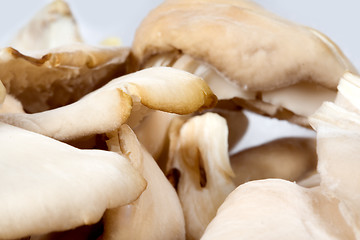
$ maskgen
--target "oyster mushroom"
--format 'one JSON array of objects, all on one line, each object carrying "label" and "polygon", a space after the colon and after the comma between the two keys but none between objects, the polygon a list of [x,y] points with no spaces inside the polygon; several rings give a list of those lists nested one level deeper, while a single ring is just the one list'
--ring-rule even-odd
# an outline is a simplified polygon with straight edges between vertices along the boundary
[{"label": "oyster mushroom", "polygon": [[184,217],[180,202],[175,190],[169,182],[152,157],[141,145],[128,125],[122,125],[119,131],[108,135],[110,139],[107,142],[110,150],[116,152],[129,159],[132,164],[144,177],[148,184],[146,189],[136,201],[128,205],[112,209],[106,211],[104,217],[104,231],[103,240],[114,239],[185,239],[185,228]]},{"label": "oyster mushroom", "polygon": [[6,96],[6,90],[4,86],[0,80],[0,107],[1,105],[4,101]]},{"label": "oyster mushroom", "polygon": [[113,131],[121,126],[125,122],[133,127],[137,126],[142,118],[153,110],[158,110],[181,114],[188,114],[201,109],[212,107],[216,102],[216,97],[202,79],[184,71],[163,67],[148,69],[124,76],[113,80],[103,87],[87,95],[80,100],[72,104],[52,110],[31,114],[0,114],[0,121],[24,128],[60,140],[70,140],[95,134],[102,134]]},{"label": "oyster mushroom", "polygon": [[360,93],[360,77],[347,72],[340,81],[338,89],[339,93],[335,102],[325,102],[310,118],[310,122],[317,132],[318,171],[321,177],[320,187],[308,189],[287,181],[271,179],[248,182],[240,186],[230,194],[218,211],[217,215],[209,225],[202,237],[203,240],[216,239],[306,239],[360,239],[360,206],[359,201],[360,195],[358,191],[360,183],[358,171],[359,167],[360,119],[359,99]]},{"label": "oyster mushroom", "polygon": [[230,165],[228,153],[228,131],[225,119],[214,113],[207,113],[203,115],[192,117],[187,121],[179,119],[174,120],[170,130],[170,137],[169,160],[167,167],[168,176],[175,186],[183,208],[185,218],[186,234],[186,239],[199,239],[208,224],[216,214],[217,209],[222,203],[227,196],[235,187],[232,181],[233,172]]},{"label": "oyster mushroom", "polygon": [[188,71],[203,77],[220,100],[232,99],[237,104],[251,110],[265,115],[289,120],[301,125],[309,127],[307,118],[326,100],[334,100],[336,93],[336,88],[339,79],[346,70],[357,71],[336,45],[323,34],[313,29],[289,22],[267,11],[257,4],[244,0],[237,1],[221,0],[204,1],[200,0],[169,1],[164,2],[148,14],[137,30],[133,45],[134,55],[142,68],[152,66],[170,66]]},{"label": "oyster mushroom", "polygon": [[30,54],[39,51],[47,50],[69,44],[76,43],[83,43],[75,18],[73,16],[70,8],[66,2],[62,0],[54,0],[42,9],[20,30],[12,41],[10,45],[18,50],[22,52],[26,52]]},{"label": "oyster mushroom", "polygon": [[251,148],[247,149],[231,156],[231,165],[235,175],[234,182],[237,186],[248,181],[269,178],[279,178],[291,181],[297,181],[307,177],[309,173],[316,170],[317,162],[317,158],[315,146],[315,140],[310,138],[282,138]]},{"label": "oyster mushroom", "polygon": [[26,112],[38,112],[58,107],[74,102],[86,94],[102,86],[109,81],[124,74],[126,66],[126,61],[129,54],[129,48],[113,47],[100,47],[90,46],[81,42],[76,24],[69,8],[64,1],[56,0],[51,3],[36,15],[19,33],[10,47],[0,49],[0,77],[8,92],[21,101]]},{"label": "oyster mushroom", "polygon": [[135,201],[146,187],[146,182],[142,177],[131,165],[127,159],[115,153],[96,150],[80,150],[55,140],[36,133],[31,132],[0,122],[0,167],[1,171],[0,180],[1,189],[0,196],[0,239],[12,239],[25,237],[35,234],[42,234],[54,231],[61,231],[71,229],[78,226],[96,223],[100,220],[106,209],[121,206]]}]

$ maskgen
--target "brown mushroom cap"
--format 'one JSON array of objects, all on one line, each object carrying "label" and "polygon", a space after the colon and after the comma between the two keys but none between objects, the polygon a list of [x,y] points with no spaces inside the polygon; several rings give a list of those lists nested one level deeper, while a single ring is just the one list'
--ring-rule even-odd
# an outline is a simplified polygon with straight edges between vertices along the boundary
[{"label": "brown mushroom cap", "polygon": [[0,239],[11,239],[24,237],[34,234],[40,234],[71,229],[86,224],[92,224],[98,222],[106,209],[125,205],[137,199],[146,186],[146,182],[141,176],[131,165],[127,159],[117,154],[98,150],[80,150],[50,138],[2,123],[0,123],[0,164],[2,171],[0,183],[1,187],[0,198]]},{"label": "brown mushroom cap", "polygon": [[79,31],[68,5],[63,0],[57,0],[52,2],[34,16],[32,20],[20,30],[10,47],[0,49],[0,78],[3,82],[8,92],[21,101],[26,112],[38,112],[62,106],[74,102],[86,94],[102,86],[112,79],[125,74],[125,65],[129,52],[129,48],[113,47],[93,47],[82,43]]}]

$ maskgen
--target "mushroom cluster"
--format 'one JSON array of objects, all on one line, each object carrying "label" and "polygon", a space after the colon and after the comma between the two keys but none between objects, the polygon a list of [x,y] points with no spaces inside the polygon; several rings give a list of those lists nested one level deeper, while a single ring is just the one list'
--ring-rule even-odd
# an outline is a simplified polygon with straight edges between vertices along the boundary
[{"label": "mushroom cluster", "polygon": [[[142,239],[206,240],[211,239],[360,239],[360,218],[357,165],[359,153],[357,142],[360,138],[360,76],[336,44],[319,31],[287,21],[248,0],[166,0],[147,15],[138,28],[132,46],[92,46],[84,42],[68,4],[62,0],[54,0],[40,11],[20,30],[8,47],[0,48],[0,239],[56,240],[61,239],[93,240]],[[295,137],[279,139],[237,152],[235,147],[245,134],[250,120],[243,113],[244,109],[269,117],[285,120],[316,131],[316,139]]]}]

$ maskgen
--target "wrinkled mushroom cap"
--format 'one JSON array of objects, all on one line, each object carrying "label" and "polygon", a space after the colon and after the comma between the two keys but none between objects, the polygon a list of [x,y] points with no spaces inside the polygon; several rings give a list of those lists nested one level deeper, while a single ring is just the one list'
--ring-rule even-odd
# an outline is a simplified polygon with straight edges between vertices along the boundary
[{"label": "wrinkled mushroom cap", "polygon": [[2,123],[0,123],[0,164],[2,171],[0,178],[1,189],[0,196],[0,239],[11,239],[24,237],[34,234],[40,234],[71,229],[86,224],[92,224],[99,221],[106,209],[125,205],[137,199],[146,186],[146,182],[141,176],[131,165],[127,159],[115,153],[96,150],[80,150],[50,138]]},{"label": "wrinkled mushroom cap", "polygon": [[356,72],[356,70],[336,45],[323,34],[313,29],[292,23],[271,13],[254,3],[244,0],[235,1],[221,0],[206,1],[200,0],[191,1],[187,0],[173,1],[169,0],[164,2],[148,14],[137,30],[133,45],[133,52],[141,67],[158,66],[169,66],[185,70],[203,77],[220,100],[234,100],[236,104],[240,106],[263,115],[287,120],[303,126],[309,127],[307,117],[314,113],[323,101],[332,101],[336,95],[336,89],[339,79],[346,70]]},{"label": "wrinkled mushroom cap", "polygon": [[180,50],[184,53],[209,63],[232,80],[249,90],[271,90],[295,84],[303,81],[316,83],[328,88],[335,89],[339,79],[345,70],[354,70],[351,64],[343,55],[336,45],[320,33],[305,27],[294,24],[266,11],[262,7],[248,1],[230,1],[224,0],[208,1],[198,0],[194,1],[183,0],[179,1],[166,1],[151,12],[143,21],[137,31],[133,46],[134,53],[142,62],[151,55],[158,53]]}]

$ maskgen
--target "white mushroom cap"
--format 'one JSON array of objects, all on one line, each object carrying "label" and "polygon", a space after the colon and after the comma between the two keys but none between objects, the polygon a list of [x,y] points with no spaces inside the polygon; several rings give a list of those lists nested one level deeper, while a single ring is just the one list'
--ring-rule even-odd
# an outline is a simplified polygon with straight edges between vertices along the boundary
[{"label": "white mushroom cap", "polygon": [[146,186],[146,182],[141,176],[131,165],[127,159],[115,153],[96,150],[80,150],[50,138],[2,123],[0,123],[0,167],[1,171],[0,178],[0,239],[11,239],[24,237],[34,234],[39,234],[70,229],[81,225],[95,223],[100,220],[106,209],[125,205],[137,199]]},{"label": "white mushroom cap", "polygon": [[134,126],[152,109],[181,114],[188,114],[203,108],[208,108],[212,106],[216,103],[216,97],[202,79],[184,71],[162,67],[142,70],[113,80],[103,87],[87,95],[80,100],[72,104],[48,111],[32,114],[6,114],[0,115],[0,121],[1,121],[52,137],[61,140],[68,140],[90,135],[104,133],[112,131],[118,128],[125,122],[130,122]]}]

